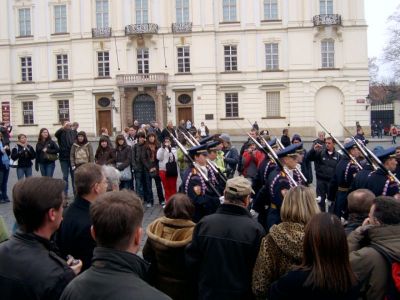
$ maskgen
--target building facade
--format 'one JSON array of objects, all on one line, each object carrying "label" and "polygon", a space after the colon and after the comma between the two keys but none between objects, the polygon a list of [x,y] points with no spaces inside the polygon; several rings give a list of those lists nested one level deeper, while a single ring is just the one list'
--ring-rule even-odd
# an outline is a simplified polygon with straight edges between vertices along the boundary
[{"label": "building facade", "polygon": [[16,132],[36,135],[41,127],[48,127],[52,133],[64,120],[79,121],[81,129],[92,135],[97,134],[102,126],[117,133],[137,119],[141,122],[157,120],[164,125],[169,119],[176,123],[182,119],[189,119],[197,125],[204,120],[212,131],[236,133],[243,132],[253,121],[279,135],[283,127],[290,126],[291,132],[311,136],[319,129],[315,121],[320,121],[337,136],[344,135],[340,123],[353,128],[357,120],[362,125],[369,125],[370,113],[365,101],[369,84],[367,46],[367,32],[363,0],[71,0],[2,0],[0,4],[0,96],[3,119],[10,118]]}]

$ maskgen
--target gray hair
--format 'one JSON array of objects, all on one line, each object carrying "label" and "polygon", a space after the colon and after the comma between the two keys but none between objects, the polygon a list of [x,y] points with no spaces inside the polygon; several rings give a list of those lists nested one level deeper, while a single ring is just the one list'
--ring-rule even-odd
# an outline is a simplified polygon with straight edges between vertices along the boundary
[{"label": "gray hair", "polygon": [[116,188],[117,186],[117,190],[119,190],[120,178],[120,173],[115,167],[107,165],[103,165],[102,167],[105,178],[106,177],[108,185],[107,187],[107,191],[113,191],[115,186]]}]

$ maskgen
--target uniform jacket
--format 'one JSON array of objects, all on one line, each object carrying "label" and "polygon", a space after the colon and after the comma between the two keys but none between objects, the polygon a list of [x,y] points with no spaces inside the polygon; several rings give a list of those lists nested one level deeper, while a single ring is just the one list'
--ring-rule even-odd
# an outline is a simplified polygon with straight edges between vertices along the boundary
[{"label": "uniform jacket", "polygon": [[287,190],[291,189],[291,185],[286,174],[278,167],[276,167],[270,174],[268,178],[268,183],[267,185],[269,189],[269,193],[271,198],[271,202],[276,205],[279,209],[282,204],[283,198],[282,191],[286,189]]},{"label": "uniform jacket", "polygon": [[70,159],[71,163],[71,167],[77,167],[85,163],[94,162],[94,158],[93,149],[90,143],[89,142],[83,145],[79,145],[78,143],[74,143],[71,148]]},{"label": "uniform jacket", "polygon": [[14,161],[18,159],[18,167],[21,168],[28,168],[32,166],[32,160],[35,159],[36,155],[35,151],[31,145],[28,145],[25,147],[20,144],[16,144],[16,145],[11,151],[11,157]]},{"label": "uniform jacket", "polygon": [[374,170],[372,166],[368,164],[367,164],[365,165],[364,165],[362,170],[359,171],[354,178],[349,192],[351,192],[358,189],[366,188],[368,179],[369,178],[369,174]]},{"label": "uniform jacket", "polygon": [[196,275],[193,279],[198,285],[198,299],[217,299],[222,300],[227,299],[231,300],[240,299],[253,299],[251,288],[251,275],[258,252],[261,240],[265,233],[261,225],[256,222],[246,208],[230,204],[222,204],[215,214],[203,218],[196,226],[193,235],[192,241],[186,249],[186,260],[188,268]]},{"label": "uniform jacket", "polygon": [[170,298],[146,283],[148,264],[137,255],[127,252],[107,248],[97,247],[94,251],[93,264],[91,268],[83,273],[68,285],[62,295],[61,300],[86,300],[109,299],[127,300],[129,299],[152,300],[165,300]]},{"label": "uniform jacket", "polygon": [[90,228],[92,224],[89,213],[90,206],[90,202],[78,196],[77,196],[70,206],[66,210],[64,214],[63,221],[57,234],[57,244],[60,250],[61,254],[65,257],[69,254],[77,259],[81,259],[83,263],[82,271],[83,271],[90,267],[93,251],[96,245],[90,233]]},{"label": "uniform jacket", "polygon": [[331,180],[329,186],[328,199],[332,200],[336,199],[336,195],[338,188],[342,188],[349,189],[351,186],[356,174],[359,170],[356,164],[355,164],[347,157],[343,156],[339,162],[336,167],[334,176]]},{"label": "uniform jacket", "polygon": [[54,141],[50,140],[44,143],[40,142],[39,141],[36,145],[36,163],[41,164],[49,164],[55,162],[53,161],[52,161],[45,159],[43,149],[47,147],[47,153],[54,154],[60,153],[59,152],[59,148],[57,144]]},{"label": "uniform jacket", "polygon": [[366,184],[366,188],[370,190],[377,196],[383,195],[384,196],[393,196],[399,193],[399,186],[397,182],[391,177],[386,174],[383,170],[379,168],[379,169],[370,173],[367,180]]},{"label": "uniform jacket", "polygon": [[323,180],[328,181],[334,176],[335,170],[337,165],[340,160],[340,155],[336,150],[330,155],[325,147],[321,151],[317,151],[312,148],[305,157],[305,160],[310,161],[314,161],[317,180]]},{"label": "uniform jacket", "polygon": [[359,230],[353,231],[348,237],[350,256],[350,262],[353,270],[362,284],[362,291],[366,292],[366,300],[379,300],[384,298],[384,294],[388,280],[388,275],[389,273],[388,266],[384,257],[369,245],[373,244],[383,249],[393,258],[400,260],[400,242],[399,238],[400,234],[400,225],[385,225],[381,226],[370,226],[362,235]]},{"label": "uniform jacket", "polygon": [[0,290],[2,299],[14,299],[18,300],[29,299],[58,300],[62,292],[67,285],[75,276],[71,268],[67,266],[66,261],[59,257],[52,250],[52,245],[50,241],[31,233],[24,233],[18,230],[9,240],[0,244]]},{"label": "uniform jacket", "polygon": [[193,290],[189,285],[188,276],[188,271],[185,265],[185,260],[184,251],[187,244],[192,240],[192,236],[195,223],[189,220],[177,219],[171,219],[166,217],[162,217],[152,222],[147,228],[146,232],[148,236],[146,243],[143,249],[143,255],[144,259],[151,263],[150,271],[155,287],[168,295],[175,300],[184,300],[193,298],[191,294]]},{"label": "uniform jacket", "polygon": [[263,238],[253,272],[252,287],[253,292],[258,298],[265,299],[269,288],[273,282],[277,280],[288,271],[294,265],[299,265],[302,261],[304,230],[304,225],[298,223],[284,222],[277,225],[272,226],[268,235]]}]

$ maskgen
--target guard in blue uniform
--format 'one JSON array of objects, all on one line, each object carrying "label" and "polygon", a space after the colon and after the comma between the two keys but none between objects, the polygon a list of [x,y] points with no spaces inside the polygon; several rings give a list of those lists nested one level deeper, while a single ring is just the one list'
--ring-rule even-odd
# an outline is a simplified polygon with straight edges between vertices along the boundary
[{"label": "guard in blue uniform", "polygon": [[[375,171],[371,172],[368,177],[366,184],[366,188],[370,190],[377,196],[394,196],[399,193],[399,186],[395,179],[389,175],[383,170],[380,168]],[[392,147],[375,154],[381,161],[386,169],[394,173],[396,169],[397,165],[396,154],[395,156],[396,148]]]},{"label": "guard in blue uniform", "polygon": [[[195,212],[193,218],[193,222],[197,222],[204,216],[214,213],[218,207],[220,203],[218,196],[209,187],[203,177],[195,167],[192,164],[185,172],[182,182],[182,191],[187,194],[190,199],[192,200],[195,207]],[[201,170],[204,175],[209,179],[208,169],[206,165],[207,153],[207,145],[194,146],[188,150],[190,156],[192,157],[197,168]]]},{"label": "guard in blue uniform", "polygon": [[[285,169],[285,172],[278,166],[273,170],[269,176],[267,185],[269,188],[271,203],[269,210],[268,208],[267,225],[267,230],[275,224],[279,224],[281,221],[280,214],[280,210],[284,197],[286,193],[290,188],[296,186],[289,179],[286,172],[288,172],[296,181],[299,180],[294,174],[296,173],[297,159],[297,155],[298,155],[296,151],[302,147],[302,143],[300,144],[294,144],[287,147],[277,153],[279,159]],[[301,181],[298,182],[301,184]]]},{"label": "guard in blue uniform", "polygon": [[[356,175],[360,170],[356,164],[345,155],[344,154],[336,167],[334,175],[330,183],[329,190],[329,195],[328,200],[334,200],[334,208],[333,210],[334,214],[340,218],[342,217],[347,218],[347,196],[349,192],[352,183]],[[350,141],[343,146],[356,160],[360,158],[361,154],[354,141]]]}]

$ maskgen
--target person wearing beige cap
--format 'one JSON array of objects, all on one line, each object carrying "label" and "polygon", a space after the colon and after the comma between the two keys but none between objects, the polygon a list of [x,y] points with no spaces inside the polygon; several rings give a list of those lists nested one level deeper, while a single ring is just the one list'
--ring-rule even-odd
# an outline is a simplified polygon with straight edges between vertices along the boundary
[{"label": "person wearing beige cap", "polygon": [[262,237],[266,234],[263,227],[252,217],[247,208],[249,204],[252,191],[250,181],[240,176],[228,180],[224,192],[224,201],[214,214],[206,216],[199,221],[194,230],[192,242],[186,247],[186,265],[192,272],[194,282],[198,288],[197,299],[252,299],[251,283],[252,273]]}]

